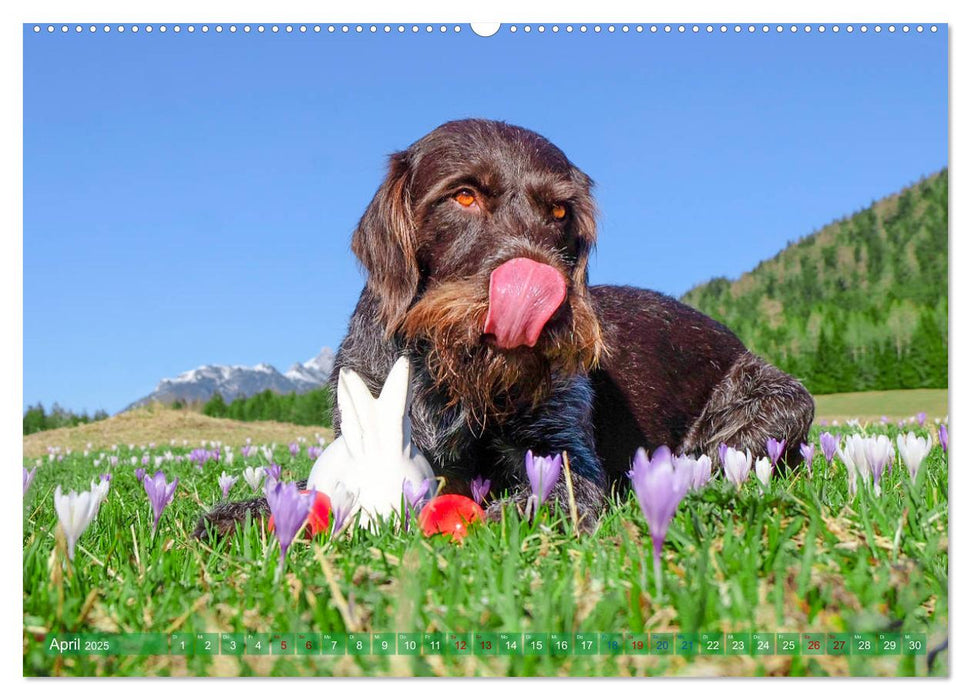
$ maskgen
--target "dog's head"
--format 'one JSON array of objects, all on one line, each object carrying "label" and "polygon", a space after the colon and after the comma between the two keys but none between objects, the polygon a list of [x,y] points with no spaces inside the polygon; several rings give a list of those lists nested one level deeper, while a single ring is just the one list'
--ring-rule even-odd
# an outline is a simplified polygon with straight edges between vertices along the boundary
[{"label": "dog's head", "polygon": [[467,119],[444,124],[391,159],[388,176],[373,199],[353,236],[352,247],[368,273],[368,287],[379,303],[381,322],[388,335],[401,334],[410,342],[421,344],[434,378],[448,390],[451,400],[464,402],[480,419],[544,397],[554,372],[576,373],[593,367],[603,349],[600,329],[587,292],[587,260],[596,240],[595,207],[590,190],[593,183],[554,145],[534,132],[499,122]]}]

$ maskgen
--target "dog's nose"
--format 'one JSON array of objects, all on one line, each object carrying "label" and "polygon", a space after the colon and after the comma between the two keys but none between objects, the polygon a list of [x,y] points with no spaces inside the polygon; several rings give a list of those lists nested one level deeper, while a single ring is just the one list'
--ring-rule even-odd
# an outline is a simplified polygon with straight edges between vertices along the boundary
[{"label": "dog's nose", "polygon": [[544,327],[566,298],[566,281],[563,275],[553,267],[528,258],[514,258],[497,267],[490,275],[489,307],[483,333],[494,336],[497,346],[507,349],[523,346],[534,347]]}]

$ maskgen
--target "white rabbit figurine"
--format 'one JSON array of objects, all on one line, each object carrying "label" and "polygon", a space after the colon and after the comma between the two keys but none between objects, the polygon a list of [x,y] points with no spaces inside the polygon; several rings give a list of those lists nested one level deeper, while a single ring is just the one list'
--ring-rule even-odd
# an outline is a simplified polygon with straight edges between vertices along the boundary
[{"label": "white rabbit figurine", "polygon": [[[394,364],[377,399],[373,397],[363,380],[354,371],[342,368],[339,374],[337,397],[340,414],[341,434],[317,459],[308,478],[307,487],[325,493],[331,498],[349,498],[357,500],[348,517],[361,510],[359,525],[364,527],[399,510],[402,502],[403,482],[408,479],[417,485],[425,479],[435,478],[430,464],[411,442],[412,427],[410,413],[412,398],[410,361],[402,355]],[[332,503],[335,509],[345,504]],[[337,485],[344,486],[339,495]]]}]

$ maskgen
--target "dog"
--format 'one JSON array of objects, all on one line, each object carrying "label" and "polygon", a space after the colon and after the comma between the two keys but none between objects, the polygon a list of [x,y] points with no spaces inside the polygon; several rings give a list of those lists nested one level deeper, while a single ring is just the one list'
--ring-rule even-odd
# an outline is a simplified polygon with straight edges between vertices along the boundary
[{"label": "dog", "polygon": [[[376,395],[398,357],[406,355],[413,365],[412,440],[446,482],[446,491],[468,494],[472,478],[489,477],[494,492],[510,494],[489,504],[486,516],[497,518],[509,501],[522,509],[530,496],[523,460],[528,449],[541,455],[567,453],[574,501],[584,530],[593,528],[610,489],[624,486],[635,450],[667,445],[676,453],[708,454],[714,461],[721,443],[764,456],[768,437],[787,440],[786,459],[793,465],[814,417],[813,398],[798,381],[756,356],[725,326],[664,294],[629,286],[588,286],[588,261],[598,239],[592,180],[547,139],[531,130],[496,121],[469,119],[445,123],[390,159],[387,175],[353,232],[351,247],[368,277],[336,356],[332,389],[342,368],[353,369]],[[264,500],[220,505],[201,520],[197,533],[229,531],[248,512],[266,511]],[[552,496],[566,506],[568,486],[560,479]]]}]

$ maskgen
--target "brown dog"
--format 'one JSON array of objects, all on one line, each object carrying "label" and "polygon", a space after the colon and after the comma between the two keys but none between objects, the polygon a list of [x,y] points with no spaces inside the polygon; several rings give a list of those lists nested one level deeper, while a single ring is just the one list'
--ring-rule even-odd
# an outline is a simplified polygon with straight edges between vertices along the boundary
[{"label": "brown dog", "polygon": [[[716,454],[721,442],[762,455],[768,436],[786,440],[792,456],[809,430],[814,410],[812,398],[799,382],[753,355],[726,327],[665,295],[629,287],[587,287],[587,260],[597,238],[590,178],[573,165],[559,149],[535,132],[499,122],[465,119],[445,124],[391,158],[389,172],[354,232],[352,248],[367,272],[367,281],[337,355],[332,384],[341,366],[354,369],[377,394],[397,356],[409,355],[414,369],[413,440],[453,491],[465,492],[475,475],[491,478],[495,494],[507,491],[521,505],[529,495],[524,466],[524,453],[569,454],[576,500],[587,527],[594,525],[607,488],[623,479],[638,446],[652,450],[663,443],[676,452]],[[208,518],[224,532],[246,511],[266,506],[258,501],[219,506]],[[499,513],[503,501],[495,501],[489,514]],[[566,495],[561,482],[555,497]]]}]

